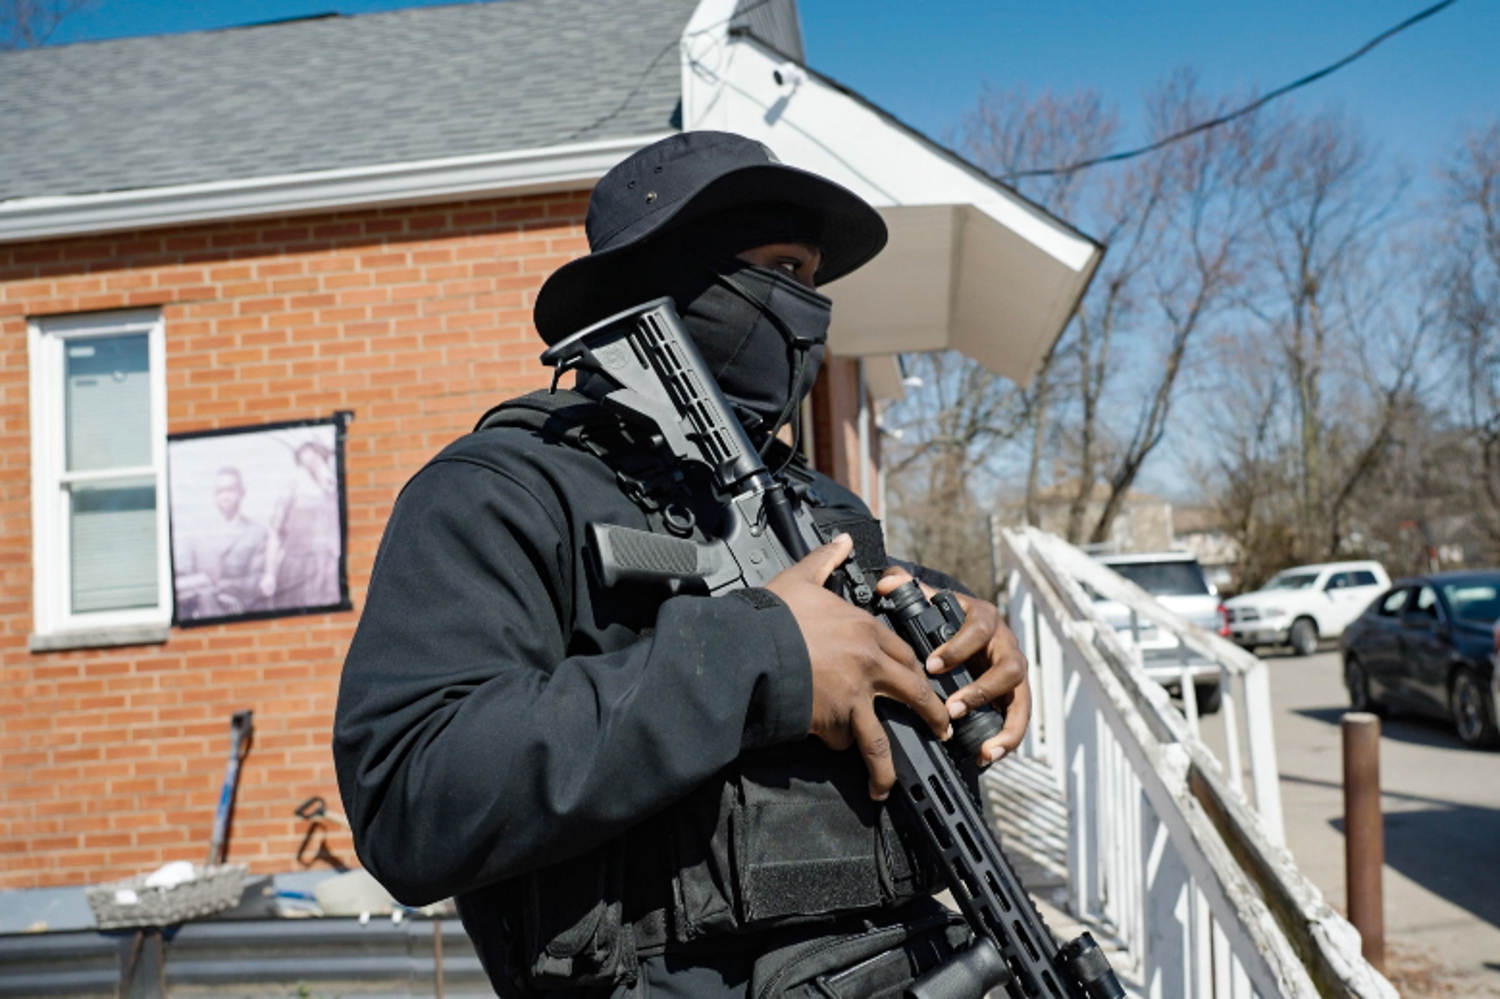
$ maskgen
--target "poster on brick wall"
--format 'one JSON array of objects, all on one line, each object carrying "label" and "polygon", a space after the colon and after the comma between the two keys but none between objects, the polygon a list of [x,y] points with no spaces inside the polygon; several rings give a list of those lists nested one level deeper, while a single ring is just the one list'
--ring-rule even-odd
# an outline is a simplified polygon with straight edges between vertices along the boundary
[{"label": "poster on brick wall", "polygon": [[174,625],[191,626],[237,620],[350,609],[345,564],[346,521],[343,446],[347,413],[326,419],[279,423],[168,435],[168,463],[172,566],[174,583]]}]

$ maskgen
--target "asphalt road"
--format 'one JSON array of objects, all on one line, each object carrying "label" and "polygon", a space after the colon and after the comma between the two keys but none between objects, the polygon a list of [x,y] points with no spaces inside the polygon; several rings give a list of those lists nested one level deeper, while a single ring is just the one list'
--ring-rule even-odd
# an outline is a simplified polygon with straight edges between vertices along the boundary
[{"label": "asphalt road", "polygon": [[[1397,715],[1383,720],[1380,753],[1385,842],[1384,906],[1388,972],[1404,997],[1500,997],[1500,752],[1467,750],[1445,724]],[[1261,650],[1269,669],[1287,843],[1300,867],[1338,911],[1346,912],[1339,719],[1348,706],[1337,650],[1305,658]],[[1210,745],[1221,746],[1222,733],[1217,716],[1205,720],[1204,734]]]}]

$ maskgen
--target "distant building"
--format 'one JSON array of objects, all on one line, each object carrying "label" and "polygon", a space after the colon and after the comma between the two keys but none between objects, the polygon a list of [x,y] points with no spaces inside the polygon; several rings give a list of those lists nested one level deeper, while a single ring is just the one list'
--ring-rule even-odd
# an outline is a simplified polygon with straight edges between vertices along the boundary
[{"label": "distant building", "polygon": [[[1198,505],[1177,506],[1160,496],[1133,490],[1128,492],[1113,521],[1107,541],[1096,543],[1087,540],[1108,499],[1108,484],[1096,483],[1083,510],[1083,535],[1078,544],[1094,552],[1126,553],[1186,550],[1195,554],[1210,583],[1221,589],[1231,585],[1240,554],[1239,546],[1225,531],[1221,519],[1211,507]],[[1038,490],[1039,528],[1066,538],[1070,510],[1077,487],[1075,482],[1061,481]],[[1000,511],[1000,523],[1019,524],[1024,522],[1024,502],[1016,498],[1005,503]]]},{"label": "distant building", "polygon": [[1235,568],[1240,561],[1241,547],[1227,532],[1221,515],[1211,507],[1190,505],[1177,508],[1173,516],[1174,536],[1174,547],[1194,552],[1210,583],[1223,590],[1233,585]]},{"label": "distant building", "polygon": [[[1157,496],[1132,490],[1128,492],[1112,523],[1109,537],[1104,542],[1090,543],[1089,535],[1102,513],[1109,495],[1109,485],[1101,482],[1094,485],[1083,510],[1081,544],[1102,551],[1126,553],[1169,550],[1173,545],[1173,504]],[[1078,490],[1077,482],[1065,480],[1042,488],[1038,491],[1039,528],[1062,537],[1067,537],[1070,510]],[[1019,504],[1012,504],[1012,515],[1017,524],[1025,519]]]}]

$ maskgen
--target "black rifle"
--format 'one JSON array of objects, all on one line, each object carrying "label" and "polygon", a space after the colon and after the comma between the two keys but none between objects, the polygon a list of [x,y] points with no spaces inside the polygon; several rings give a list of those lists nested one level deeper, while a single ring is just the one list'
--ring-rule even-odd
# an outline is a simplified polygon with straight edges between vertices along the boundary
[{"label": "black rifle", "polygon": [[[707,593],[762,585],[825,541],[811,515],[768,470],[706,368],[668,298],[626,310],[569,336],[544,352],[541,360],[561,374],[571,369],[591,374],[579,387],[647,432],[679,462],[706,464],[727,514],[721,536],[704,544],[616,525],[588,524],[588,548],[605,585],[636,581]],[[914,999],[977,999],[1000,986],[1011,999],[1039,996],[1073,999],[1118,999],[1124,994],[1102,951],[1087,932],[1059,949],[988,827],[963,772],[982,741],[1000,727],[998,712],[970,712],[956,724],[951,752],[915,713],[899,702],[879,698],[877,709],[890,737],[897,778],[896,802],[920,836],[974,934],[975,942],[923,976],[906,993]],[[883,618],[912,647],[920,662],[956,632],[964,619],[954,596],[942,592],[929,602],[915,581],[877,598],[871,581],[854,559],[841,568],[841,596]],[[945,698],[969,679],[957,668],[932,682]]]}]

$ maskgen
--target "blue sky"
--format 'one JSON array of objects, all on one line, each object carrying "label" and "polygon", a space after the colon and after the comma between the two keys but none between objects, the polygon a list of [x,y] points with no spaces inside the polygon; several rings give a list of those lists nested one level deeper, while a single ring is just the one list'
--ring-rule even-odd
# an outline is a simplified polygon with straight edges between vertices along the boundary
[{"label": "blue sky", "polygon": [[[1265,92],[1329,64],[1429,4],[1431,0],[1305,0],[1299,3],[1079,2],[978,2],[931,4],[834,3],[809,0],[801,8],[810,62],[926,131],[941,136],[973,102],[983,81],[1000,90],[1023,84],[1030,92],[1094,89],[1120,105],[1131,141],[1145,138],[1128,130],[1143,93],[1177,67],[1195,68],[1206,94]],[[1500,40],[1500,5],[1482,0],[1463,0],[1393,37],[1356,62],[1287,98],[1308,109],[1338,108],[1359,120],[1383,148],[1419,168],[1429,155],[1449,147],[1464,127],[1496,114],[1500,87],[1500,61],[1493,55]]]},{"label": "blue sky", "polygon": [[[1122,142],[1140,139],[1130,128],[1142,94],[1176,67],[1192,67],[1199,72],[1205,93],[1266,91],[1322,67],[1429,4],[1430,0],[1358,0],[1228,4],[1171,0],[1052,2],[985,0],[892,3],[885,0],[802,0],[800,8],[809,63],[938,139],[955,125],[985,82],[1000,90],[1023,84],[1032,92],[1095,89],[1120,105],[1127,128]],[[1420,174],[1455,144],[1462,130],[1495,115],[1500,89],[1500,4],[1482,0],[1463,0],[1390,40],[1357,62],[1292,97],[1302,108],[1338,108],[1358,119],[1382,147]],[[204,0],[190,3],[144,0],[97,0],[61,24],[53,43],[222,27],[331,11],[351,13],[424,5],[407,0]]]}]

